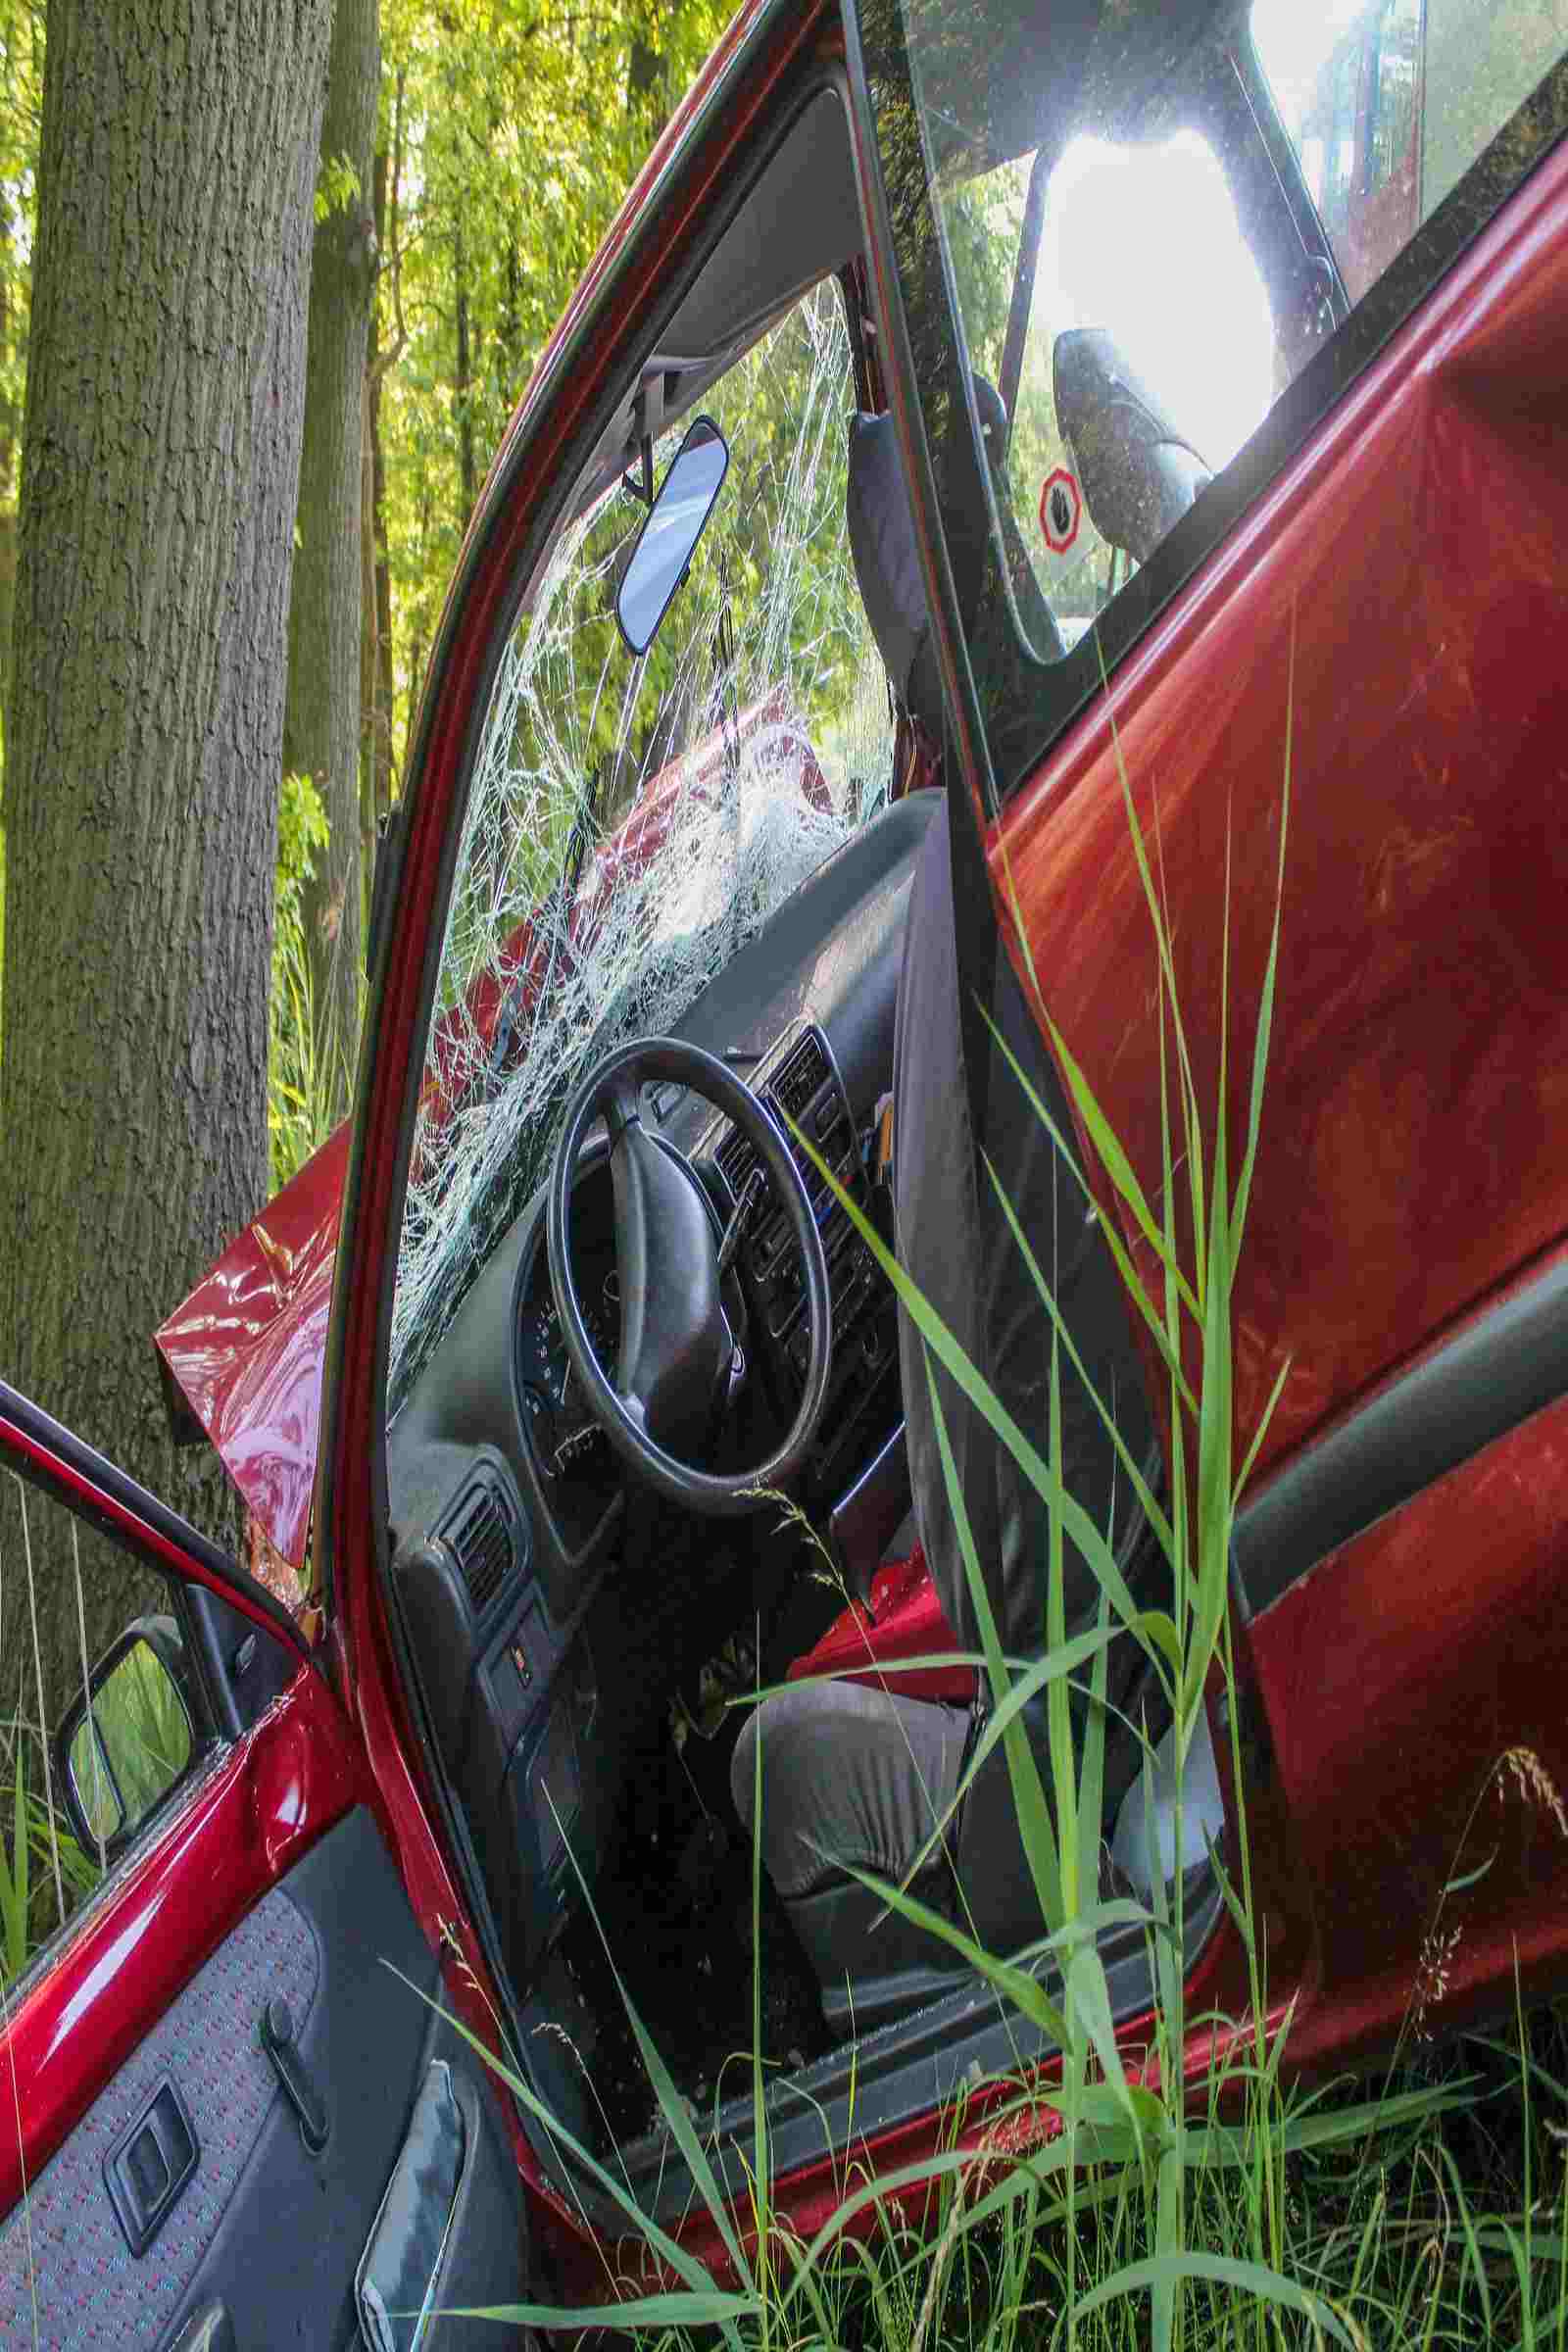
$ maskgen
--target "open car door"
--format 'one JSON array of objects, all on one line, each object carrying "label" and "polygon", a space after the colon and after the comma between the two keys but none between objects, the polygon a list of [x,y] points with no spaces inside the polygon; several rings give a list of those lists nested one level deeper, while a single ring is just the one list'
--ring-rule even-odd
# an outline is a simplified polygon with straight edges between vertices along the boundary
[{"label": "open car door", "polygon": [[421,2312],[519,2300],[527,2265],[518,2167],[494,2081],[440,2011],[439,1972],[368,1803],[368,1786],[342,1709],[287,1609],[189,1525],[0,1382],[0,1644],[9,1707],[3,1765],[5,1944],[0,1957],[0,2343],[58,2348],[104,2342],[253,2352],[281,2344],[400,2346],[497,2337],[482,2322],[421,2322]]}]

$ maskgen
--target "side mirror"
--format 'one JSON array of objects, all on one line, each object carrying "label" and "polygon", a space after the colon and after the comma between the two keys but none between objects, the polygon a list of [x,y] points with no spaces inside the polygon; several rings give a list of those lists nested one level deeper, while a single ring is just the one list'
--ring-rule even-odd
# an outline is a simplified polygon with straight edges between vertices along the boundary
[{"label": "side mirror", "polygon": [[1090,515],[1103,541],[1145,563],[1213,476],[1133,371],[1104,328],[1064,330],[1055,339],[1053,367],[1056,419],[1072,450]]},{"label": "side mirror", "polygon": [[716,501],[727,470],[729,453],[721,432],[711,419],[702,416],[693,422],[669,466],[633,547],[617,592],[615,612],[622,638],[633,656],[643,656],[657,635],[669,605],[685,577],[689,564]]},{"label": "side mirror", "polygon": [[171,1616],[148,1616],[134,1622],[91,1671],[88,1690],[72,1704],[56,1735],[55,1750],[59,1780],[74,1836],[87,1854],[113,1860],[188,1769],[196,1744],[185,1690],[186,1662],[178,1627]]}]

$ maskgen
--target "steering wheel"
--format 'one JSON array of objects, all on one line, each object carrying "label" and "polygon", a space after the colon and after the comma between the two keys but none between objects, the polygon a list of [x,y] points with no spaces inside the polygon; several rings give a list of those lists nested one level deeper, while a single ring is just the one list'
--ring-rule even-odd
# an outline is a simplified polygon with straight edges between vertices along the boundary
[{"label": "steering wheel", "polygon": [[[550,1172],[547,1211],[548,1260],[564,1344],[580,1391],[615,1451],[646,1482],[676,1502],[710,1515],[740,1515],[760,1506],[762,1490],[782,1486],[802,1466],[825,1402],[831,1345],[830,1292],[821,1241],[805,1183],[775,1119],[741,1077],[713,1054],[670,1037],[632,1040],[604,1057],[584,1078],[569,1102]],[[641,1087],[657,1078],[678,1082],[724,1113],[752,1146],[790,1220],[801,1252],[810,1343],[804,1390],[788,1436],[767,1459],[740,1473],[715,1476],[681,1458],[680,1447],[701,1441],[728,1380],[735,1344],[722,1304],[720,1253],[706,1193],[683,1157],[650,1134],[641,1117]],[[621,1311],[619,1362],[613,1385],[597,1359],[577,1295],[569,1246],[571,1195],[577,1160],[588,1128],[601,1113],[608,1127]]]}]

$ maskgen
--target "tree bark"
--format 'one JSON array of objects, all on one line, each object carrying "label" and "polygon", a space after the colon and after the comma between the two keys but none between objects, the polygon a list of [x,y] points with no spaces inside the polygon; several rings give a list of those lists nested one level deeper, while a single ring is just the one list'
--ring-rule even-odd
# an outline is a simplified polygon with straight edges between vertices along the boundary
[{"label": "tree bark", "polygon": [[283,757],[288,772],[313,776],[322,797],[331,837],[303,895],[303,922],[312,977],[317,1048],[334,1118],[346,1108],[357,1048],[363,944],[360,794],[361,542],[365,375],[374,275],[371,177],[379,67],[378,0],[336,0],[320,152],[329,164],[345,158],[358,175],[359,193],[317,224],[312,255],[304,434],[301,460],[298,534],[288,630],[288,675]]},{"label": "tree bark", "polygon": [[[384,353],[377,349],[370,369],[368,421],[371,511],[370,521],[373,581],[373,696],[374,725],[372,741],[373,808],[377,824],[389,813],[392,801],[393,760],[394,680],[390,565],[387,530],[387,482],[381,427],[381,390],[383,377],[401,355],[404,333],[400,318],[394,318],[394,340]],[[396,270],[395,242],[399,232],[399,183],[401,175],[402,78],[400,74],[394,116],[394,138],[389,172],[386,151],[377,154],[375,186],[378,248]]]},{"label": "tree bark", "polygon": [[[49,0],[7,785],[7,909],[0,1093],[0,1366],[22,1389],[209,1527],[233,1527],[208,1452],[174,1455],[149,1335],[266,1194],[269,987],[290,565],[302,416],[309,242],[331,0]],[[78,1656],[73,1582],[40,1579],[40,1639],[51,1656]],[[102,1646],[123,1605],[123,1581],[93,1576],[86,1544],[88,1646]],[[9,1684],[19,1653],[0,1619],[0,1688]],[[2,1562],[13,1638],[17,1586]]]}]

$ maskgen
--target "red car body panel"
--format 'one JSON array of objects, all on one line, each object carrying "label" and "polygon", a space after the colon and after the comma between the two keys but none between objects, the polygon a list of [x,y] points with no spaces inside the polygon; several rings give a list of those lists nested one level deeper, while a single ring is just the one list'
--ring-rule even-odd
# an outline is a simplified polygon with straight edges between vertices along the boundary
[{"label": "red car body panel", "polygon": [[349,1135],[342,1125],[228,1247],[198,1285],[155,1333],[155,1344],[190,1413],[209,1437],[255,1518],[280,1554],[297,1565],[304,1558],[318,1442],[321,1385]]},{"label": "red car body panel", "polygon": [[[302,1172],[280,1235],[276,1215],[208,1298],[208,1398],[234,1409],[247,1371],[251,1397],[288,1394],[283,1471],[270,1459],[256,1492],[282,1495],[301,1451],[312,1364],[318,1398],[323,1362],[307,1326],[330,1216],[345,1197],[329,1153],[349,1162],[348,1277],[337,1311],[339,1474],[329,1485],[323,1549],[335,1575],[329,1656],[346,1714],[314,1668],[297,1681],[140,1857],[98,1921],[90,1914],[30,1987],[0,2034],[0,2065],[21,2092],[0,2121],[0,2212],[12,2204],[120,2063],[265,1889],[357,1800],[372,1803],[423,1931],[449,1956],[445,1999],[487,2044],[496,2031],[484,1961],[444,1850],[390,1645],[373,1565],[376,1292],[352,1296],[356,1263],[378,1286],[388,1241],[385,1210],[398,1146],[402,1085],[415,1082],[424,935],[467,721],[479,698],[495,620],[603,354],[700,220],[702,206],[792,59],[813,36],[816,9],[780,17],[717,120],[710,102],[766,5],[750,0],[670,122],[540,364],[492,471],[491,492],[583,321],[608,263],[667,193],[660,188],[673,155],[697,147],[698,167],[618,289],[619,307],[594,323],[578,353],[577,395],[554,398],[512,500],[499,514],[490,492],[477,509],[434,648],[421,718],[423,784],[412,809],[400,906],[365,1080],[370,1110],[358,1141],[345,1129]],[[518,2135],[518,2164],[544,2211],[582,2230]],[[201,1366],[202,1328],[193,1298],[180,1316],[188,1368]],[[0,1427],[0,1448],[22,1447],[18,1433]],[[237,1442],[246,1435],[229,1411],[225,1425]],[[244,1608],[242,1583],[224,1596]]]},{"label": "red car body panel", "polygon": [[[360,1079],[361,1115],[352,1142],[328,1355],[333,1410],[318,1476],[317,1543],[334,1603],[328,1639],[383,1805],[391,1844],[422,1926],[463,1964],[448,1968],[448,1989],[477,2033],[494,2032],[483,2003],[496,2001],[482,1950],[434,1822],[439,1816],[396,1662],[376,1560],[381,1448],[380,1304],[397,1244],[390,1211],[403,1150],[404,1107],[420,1082],[430,908],[439,902],[445,841],[466,774],[465,748],[482,717],[490,650],[581,421],[615,352],[676,268],[760,114],[815,39],[819,9],[769,13],[756,0],[741,15],[678,113],[641,182],[649,202],[625,207],[609,241],[619,247],[639,228],[642,240],[599,313],[579,294],[511,429],[470,531],[435,642],[420,711],[401,889]],[[524,2154],[524,2177],[569,2237],[584,2226]],[[709,106],[753,25],[759,30],[721,109]],[[662,161],[680,147],[685,168],[677,186],[664,176]]]},{"label": "red car body panel", "polygon": [[[1556,1250],[1568,1228],[1568,1162],[1559,1144],[1568,1077],[1568,849],[1560,823],[1568,705],[1558,653],[1568,631],[1568,497],[1559,392],[1568,353],[1568,153],[1556,152],[1429,298],[1126,662],[1112,685],[1116,736],[1142,824],[1157,837],[1175,927],[1175,971],[1200,1098],[1212,1110],[1219,1071],[1225,874],[1231,872],[1229,1133],[1244,1134],[1252,1021],[1272,922],[1287,737],[1293,745],[1284,925],[1259,1153],[1235,1298],[1237,1437],[1250,1437],[1282,1366],[1290,1367],[1259,1464],[1265,1481]],[[1289,1834],[1253,1842],[1260,1903],[1313,1953],[1291,2039],[1297,2063],[1326,2063],[1390,2041],[1407,2013],[1466,1821],[1520,1724],[1556,1786],[1568,1785],[1563,1714],[1562,1543],[1553,1524],[1565,1422],[1556,1407],[1536,1416],[1314,1568],[1246,1633]],[[1130,845],[1110,715],[1102,703],[1005,809],[992,853],[1000,894],[1016,900],[1047,1004],[1153,1198],[1160,1187],[1159,1076],[1153,942]],[[1560,1981],[1568,1964],[1568,1846],[1510,1783],[1494,1822],[1499,1853],[1447,1974],[1450,2016],[1473,1988],[1510,1977],[1515,1936],[1530,1990]]]},{"label": "red car body panel", "polygon": [[[1246,1249],[1236,1284],[1236,1431],[1250,1437],[1282,1366],[1291,1366],[1260,1460],[1265,1471],[1568,1230],[1568,1165],[1558,1126],[1568,1085],[1568,845],[1554,792],[1568,773],[1568,684],[1556,656],[1568,627],[1568,471],[1561,464],[1560,373],[1568,357],[1568,156],[1556,153],[1430,298],[1131,656],[1111,692],[1115,730],[1142,825],[1158,839],[1176,928],[1175,968],[1200,1099],[1212,1109],[1220,1061],[1224,886],[1231,872],[1229,1133],[1244,1135],[1251,1027],[1272,923],[1287,742],[1293,747],[1285,912],[1267,1091]],[[993,864],[1003,899],[1015,892],[1051,1014],[1089,1075],[1136,1168],[1158,1193],[1160,1095],[1152,936],[1129,839],[1110,714],[1102,701],[1005,808]]]}]

